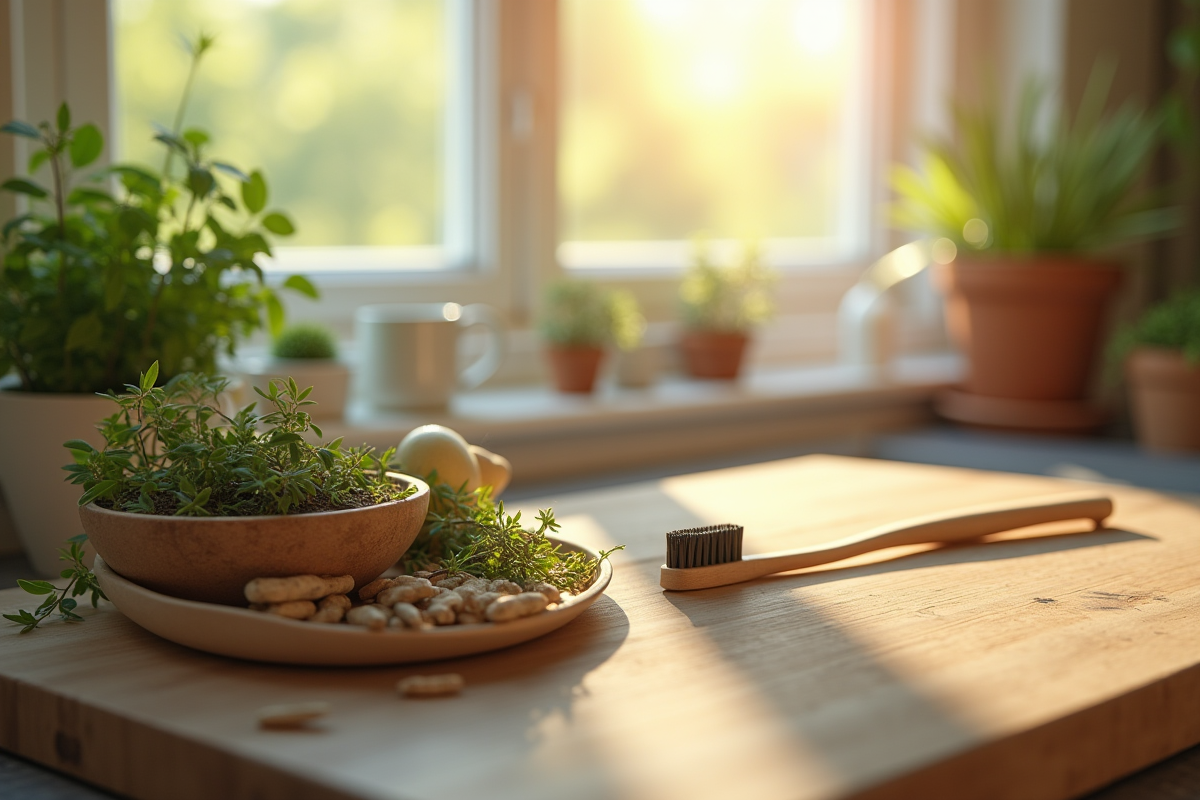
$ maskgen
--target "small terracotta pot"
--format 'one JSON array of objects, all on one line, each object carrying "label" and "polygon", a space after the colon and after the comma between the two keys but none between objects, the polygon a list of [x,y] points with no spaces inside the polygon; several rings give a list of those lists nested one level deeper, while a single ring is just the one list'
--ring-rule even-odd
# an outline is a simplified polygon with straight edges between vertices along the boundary
[{"label": "small terracotta pot", "polygon": [[1126,373],[1131,385],[1134,419],[1139,442],[1149,449],[1167,452],[1200,451],[1200,364],[1189,363],[1180,351],[1162,348],[1142,347],[1133,351],[1126,363]]},{"label": "small terracotta pot", "polygon": [[1083,398],[1087,390],[1108,302],[1122,280],[1122,271],[1115,265],[1066,257],[1041,256],[1024,259],[958,261],[935,268],[935,279],[947,296],[947,322],[952,335],[967,354],[969,371],[964,387],[967,392],[988,397],[1027,400],[1068,401]]},{"label": "small terracotta pot", "polygon": [[601,348],[592,346],[573,346],[569,347],[551,347],[546,350],[551,365],[556,388],[562,393],[589,393],[593,390],[599,366],[605,353]]},{"label": "small terracotta pot", "polygon": [[418,491],[407,498],[364,508],[297,515],[233,517],[172,517],[114,511],[91,504],[79,508],[79,517],[93,547],[113,570],[138,584],[159,593],[190,600],[244,606],[243,586],[253,578],[309,574],[354,576],[356,589],[377,577],[406,553],[423,524],[429,501],[429,486],[414,477],[392,474],[398,480],[417,486]]},{"label": "small terracotta pot", "polygon": [[738,377],[749,337],[739,332],[711,331],[690,331],[685,333],[681,342],[686,369],[689,375],[698,378],[732,380]]}]

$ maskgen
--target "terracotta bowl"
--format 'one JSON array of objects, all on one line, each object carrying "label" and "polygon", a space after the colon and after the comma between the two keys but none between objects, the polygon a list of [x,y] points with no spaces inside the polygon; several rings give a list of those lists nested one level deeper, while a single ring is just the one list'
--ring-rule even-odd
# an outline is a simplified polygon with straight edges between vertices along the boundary
[{"label": "terracotta bowl", "polygon": [[190,600],[244,606],[243,585],[253,578],[303,574],[354,575],[357,588],[377,577],[400,558],[411,545],[425,520],[430,494],[428,485],[414,477],[392,474],[398,481],[417,486],[418,492],[406,498],[366,508],[285,516],[218,517],[165,517],[108,510],[91,504],[79,508],[81,523],[97,553],[118,574],[159,593]]}]

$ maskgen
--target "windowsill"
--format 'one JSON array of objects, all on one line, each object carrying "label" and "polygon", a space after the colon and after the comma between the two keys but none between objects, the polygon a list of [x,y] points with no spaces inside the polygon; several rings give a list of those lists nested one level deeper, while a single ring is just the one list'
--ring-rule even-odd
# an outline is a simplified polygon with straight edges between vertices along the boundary
[{"label": "windowsill", "polygon": [[861,368],[837,364],[753,370],[737,383],[689,380],[667,375],[649,389],[622,389],[607,383],[590,396],[564,396],[543,385],[486,389],[460,393],[446,410],[388,412],[353,403],[345,420],[322,424],[326,437],[344,436],[348,443],[366,442],[380,449],[395,445],[409,430],[426,423],[444,424],[460,432],[467,440],[488,447],[513,461],[516,483],[538,482],[725,455],[742,451],[906,429],[932,420],[931,399],[935,391],[954,383],[961,377],[961,359],[951,353],[902,357],[886,377]]}]

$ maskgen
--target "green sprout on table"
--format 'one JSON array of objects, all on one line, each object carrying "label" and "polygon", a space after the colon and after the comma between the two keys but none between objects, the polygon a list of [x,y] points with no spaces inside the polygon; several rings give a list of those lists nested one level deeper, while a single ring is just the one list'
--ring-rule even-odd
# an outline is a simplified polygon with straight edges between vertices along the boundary
[{"label": "green sprout on table", "polygon": [[60,577],[70,580],[61,590],[48,581],[18,579],[17,584],[31,595],[46,595],[45,600],[32,612],[23,609],[14,614],[3,614],[4,618],[24,626],[21,633],[26,633],[36,628],[48,617],[57,610],[62,620],[80,623],[85,618],[74,612],[79,603],[75,598],[90,592],[92,608],[96,608],[100,599],[108,600],[100,586],[95,575],[84,563],[83,543],[87,538],[86,533],[67,539],[69,548],[59,548],[60,560],[69,562],[70,566],[61,570]]}]

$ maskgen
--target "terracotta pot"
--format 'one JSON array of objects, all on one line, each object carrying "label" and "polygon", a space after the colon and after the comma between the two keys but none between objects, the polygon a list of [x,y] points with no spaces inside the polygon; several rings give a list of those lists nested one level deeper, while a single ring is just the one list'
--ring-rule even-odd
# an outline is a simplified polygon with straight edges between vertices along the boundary
[{"label": "terracotta pot", "polygon": [[354,575],[356,589],[380,575],[406,552],[422,526],[429,503],[429,486],[410,476],[394,475],[398,479],[417,486],[419,490],[408,498],[359,509],[280,516],[222,517],[169,517],[113,511],[91,504],[79,508],[79,518],[95,550],[112,569],[132,581],[160,593],[190,600],[244,606],[243,586],[254,577],[280,577],[303,574]]},{"label": "terracotta pot", "polygon": [[936,267],[935,278],[947,297],[947,320],[950,332],[968,356],[968,373],[964,389],[969,393],[988,397],[1027,400],[1066,401],[1081,399],[1087,391],[1108,301],[1122,280],[1122,271],[1114,265],[1066,257],[1047,256],[1024,259],[1002,259],[968,262],[958,261]]},{"label": "terracotta pot", "polygon": [[586,346],[552,347],[546,351],[551,364],[554,380],[558,391],[566,393],[592,393],[599,366],[605,353],[600,347]]},{"label": "terracotta pot", "polygon": [[83,491],[81,487],[65,482],[62,466],[71,462],[71,453],[62,446],[69,439],[84,439],[97,448],[105,444],[95,425],[116,408],[111,401],[94,395],[76,394],[36,393],[0,389],[0,447],[5,455],[0,460],[0,483],[20,541],[35,570],[42,576],[56,576],[64,566],[59,560],[57,550],[65,545],[65,540],[82,532],[76,505]]},{"label": "terracotta pot", "polygon": [[1141,347],[1133,351],[1126,364],[1126,372],[1131,384],[1134,420],[1139,442],[1149,449],[1169,452],[1200,451],[1200,364],[1189,363],[1180,351],[1162,348]]},{"label": "terracotta pot", "polygon": [[684,334],[681,344],[687,373],[693,377],[699,378],[732,380],[738,378],[748,338],[745,334],[738,332],[710,331],[690,331]]}]

